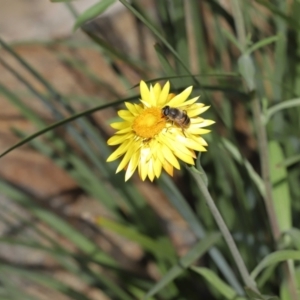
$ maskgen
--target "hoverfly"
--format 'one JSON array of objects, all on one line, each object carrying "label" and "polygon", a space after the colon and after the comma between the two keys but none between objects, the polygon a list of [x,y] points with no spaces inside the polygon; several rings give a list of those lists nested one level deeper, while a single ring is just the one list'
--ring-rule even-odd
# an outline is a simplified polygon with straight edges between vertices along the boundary
[{"label": "hoverfly", "polygon": [[169,120],[181,127],[183,133],[185,136],[184,131],[184,129],[188,127],[190,125],[191,121],[185,110],[181,110],[177,108],[175,108],[168,106],[166,106],[162,108],[162,114]]}]

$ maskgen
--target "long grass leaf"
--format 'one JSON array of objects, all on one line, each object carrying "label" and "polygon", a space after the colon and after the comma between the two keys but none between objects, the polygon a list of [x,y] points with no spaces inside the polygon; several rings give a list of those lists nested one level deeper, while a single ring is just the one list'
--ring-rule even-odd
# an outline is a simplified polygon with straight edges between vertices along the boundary
[{"label": "long grass leaf", "polygon": [[74,26],[73,30],[75,30],[81,26],[81,25],[90,20],[93,19],[101,14],[113,4],[117,0],[100,0],[102,1],[98,1],[97,3],[90,7],[85,11],[78,17]]},{"label": "long grass leaf", "polygon": [[277,251],[270,254],[265,257],[255,268],[251,273],[251,276],[254,280],[262,270],[267,267],[273,264],[277,264],[277,263],[289,260],[300,260],[300,251],[288,250],[283,250],[281,251]]},{"label": "long grass leaf", "polygon": [[149,290],[143,299],[148,299],[156,294],[168,284],[181,274],[193,263],[197,260],[207,251],[219,240],[220,236],[219,234],[211,234],[206,236],[203,240],[199,241],[185,256],[181,258],[177,264],[173,266],[163,278]]},{"label": "long grass leaf", "polygon": [[207,268],[201,267],[196,267],[192,266],[190,269],[200,275],[211,285],[213,289],[217,290],[221,295],[227,299],[232,299],[236,296],[236,292],[228,285],[221,279],[211,270]]},{"label": "long grass leaf", "polygon": [[[191,229],[199,240],[206,236],[206,232],[203,226],[192,210],[187,203],[173,182],[166,175],[162,175],[162,181],[163,182],[159,181],[159,185],[167,196],[171,203],[182,216],[189,225]],[[212,258],[224,276],[237,292],[239,294],[243,295],[244,293],[242,288],[235,275],[225,259],[218,249],[214,248],[209,250],[209,254]]]}]

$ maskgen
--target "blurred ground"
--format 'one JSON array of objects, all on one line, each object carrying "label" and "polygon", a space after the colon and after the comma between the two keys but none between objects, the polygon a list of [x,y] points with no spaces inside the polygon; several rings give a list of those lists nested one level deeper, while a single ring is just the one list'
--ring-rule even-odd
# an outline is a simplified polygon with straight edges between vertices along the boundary
[{"label": "blurred ground", "polygon": [[[20,0],[6,1],[8,0],[0,0],[0,36],[8,42],[24,41],[31,40],[45,40],[65,37],[71,35],[74,22],[74,19],[66,6],[62,3],[53,3],[48,0],[43,1],[39,0],[32,0],[28,1]],[[78,12],[82,12],[98,1],[96,0],[83,0],[79,1],[74,1],[73,4],[78,11]],[[117,2],[102,15],[107,16],[112,15],[123,9],[122,5]]]}]

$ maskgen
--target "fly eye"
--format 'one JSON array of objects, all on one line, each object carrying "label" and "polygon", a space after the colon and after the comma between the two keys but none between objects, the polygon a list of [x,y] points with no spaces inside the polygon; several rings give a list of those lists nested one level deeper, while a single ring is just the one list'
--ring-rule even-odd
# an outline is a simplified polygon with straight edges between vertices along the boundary
[{"label": "fly eye", "polygon": [[162,110],[162,111],[164,115],[168,115],[170,110],[169,111],[169,106],[165,106]]}]

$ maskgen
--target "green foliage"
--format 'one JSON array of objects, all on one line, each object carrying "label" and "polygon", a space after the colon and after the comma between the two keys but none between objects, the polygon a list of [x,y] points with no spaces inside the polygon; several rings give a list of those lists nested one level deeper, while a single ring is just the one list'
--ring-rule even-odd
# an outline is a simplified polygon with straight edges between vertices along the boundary
[{"label": "green foliage", "polygon": [[[260,0],[252,1],[228,1],[229,9],[218,1],[151,1],[152,11],[146,9],[140,0],[119,1],[135,22],[139,49],[134,54],[113,43],[107,36],[122,40],[114,31],[103,37],[89,25],[116,1],[112,0],[98,1],[80,15],[69,0],[50,0],[54,5],[65,5],[74,16],[74,30],[81,28],[86,37],[75,42],[70,38],[51,41],[43,47],[49,47],[57,59],[84,81],[99,87],[104,96],[87,92],[82,96],[59,90],[52,81],[18,53],[17,46],[0,39],[1,51],[13,57],[20,68],[14,68],[0,57],[0,63],[19,83],[13,88],[0,79],[0,94],[36,129],[33,133],[21,128],[12,128],[11,132],[20,140],[0,153],[0,162],[23,145],[49,159],[72,178],[80,190],[91,202],[93,198],[104,215],[74,221],[63,211],[53,208],[41,198],[6,178],[0,177],[0,193],[29,215],[30,219],[1,204],[0,221],[11,226],[10,215],[35,233],[30,239],[21,235],[3,234],[0,238],[1,245],[26,248],[29,252],[40,251],[52,259],[59,268],[83,284],[85,290],[63,281],[52,272],[0,259],[0,299],[38,299],[17,282],[22,280],[72,299],[95,299],[87,290],[92,289],[102,294],[108,299],[126,300],[135,299],[171,300],[176,299],[224,299],[297,300],[300,287],[300,211],[299,198],[300,158],[299,154],[300,78],[300,26],[299,22],[300,2],[289,3]],[[107,123],[113,119],[97,123],[94,112],[113,111],[124,102],[138,101],[139,95],[135,88],[140,80],[151,82],[170,80],[173,92],[180,92],[189,85],[194,85],[193,93],[201,96],[200,101],[212,107],[203,117],[217,121],[211,133],[205,137],[209,143],[208,152],[198,156],[195,166],[176,172],[175,180],[164,174],[153,184],[132,180],[124,182],[123,174],[115,174],[116,163],[105,163],[111,151],[107,144]],[[254,280],[258,288],[248,286],[236,263],[237,257],[219,233],[214,233],[219,229],[207,206],[204,194],[197,188],[190,171],[203,180],[227,224],[247,269],[252,271],[250,280]],[[99,76],[84,59],[78,59],[78,51],[90,49],[105,62],[111,82]],[[27,93],[48,112],[51,120],[46,120],[26,99]],[[125,249],[127,244],[136,247],[136,255],[128,255]],[[184,233],[177,229],[176,218],[184,225]],[[114,239],[121,239],[123,247],[115,244]],[[72,50],[62,54],[60,46]],[[157,207],[158,200],[168,206]],[[112,16],[112,21],[117,23],[118,17]],[[178,246],[178,239],[185,250]],[[100,232],[103,240],[99,242]],[[41,229],[40,224],[48,229]]]}]

